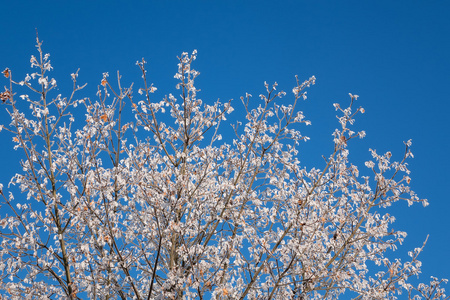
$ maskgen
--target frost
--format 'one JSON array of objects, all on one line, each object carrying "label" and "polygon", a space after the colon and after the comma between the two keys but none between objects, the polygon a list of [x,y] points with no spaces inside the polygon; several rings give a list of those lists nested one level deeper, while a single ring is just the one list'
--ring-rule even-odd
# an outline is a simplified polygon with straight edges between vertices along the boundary
[{"label": "frost", "polygon": [[261,86],[260,101],[252,100],[247,92],[238,103],[202,100],[195,82],[200,73],[192,68],[198,52],[182,53],[175,76],[180,94],[150,100],[157,89],[148,80],[145,60],[136,62],[144,80],[133,98],[133,86],[125,87],[118,72],[116,77],[104,72],[96,97],[76,100],[78,72],[72,73],[73,91],[55,91],[56,81],[45,76],[51,69],[49,55],[42,52],[41,42],[37,39],[39,55],[31,57],[30,64],[36,71],[14,86],[21,100],[15,103],[10,90],[0,93],[10,121],[0,127],[12,133],[13,147],[23,153],[18,172],[11,180],[6,192],[0,183],[0,295],[14,299],[40,298],[160,299],[339,299],[348,291],[361,299],[393,299],[402,292],[411,299],[419,299],[417,295],[429,295],[429,299],[445,299],[444,280],[432,277],[429,283],[413,286],[407,278],[421,274],[421,263],[418,257],[424,246],[409,252],[409,260],[395,259],[393,252],[404,239],[407,233],[394,230],[389,207],[398,201],[428,205],[427,200],[419,198],[410,188],[411,178],[407,163],[412,156],[410,140],[406,142],[403,157],[389,151],[381,155],[371,148],[364,172],[350,161],[351,144],[364,137],[366,132],[356,129],[355,120],[365,110],[352,106],[359,96],[351,94],[346,104],[333,104],[338,119],[328,147],[318,150],[325,160],[321,167],[308,169],[299,161],[302,156],[301,141],[309,141],[301,131],[311,123],[300,109],[300,100],[307,99],[307,89],[315,83],[315,76],[301,82],[298,77],[290,95],[278,90],[278,83]]}]

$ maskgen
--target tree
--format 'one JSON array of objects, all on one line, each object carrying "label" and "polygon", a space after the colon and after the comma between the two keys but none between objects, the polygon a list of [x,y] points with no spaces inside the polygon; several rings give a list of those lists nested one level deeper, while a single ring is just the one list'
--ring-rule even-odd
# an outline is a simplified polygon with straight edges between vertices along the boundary
[{"label": "tree", "polygon": [[[285,93],[265,83],[266,93],[255,99],[249,94],[241,98],[240,108],[245,110],[245,121],[233,125],[233,142],[222,141],[223,125],[233,109],[231,102],[204,104],[198,97],[194,82],[199,73],[191,68],[197,52],[181,54],[176,75],[180,97],[170,94],[160,101],[153,100],[152,94],[157,88],[147,82],[144,60],[137,62],[144,84],[133,96],[133,86],[122,87],[119,72],[115,85],[105,72],[98,88],[97,100],[86,99],[76,100],[75,94],[85,86],[78,86],[78,71],[71,75],[74,90],[66,97],[55,93],[56,81],[47,75],[52,69],[48,54],[44,54],[37,38],[38,57],[31,56],[31,66],[38,70],[21,81],[15,81],[11,69],[2,71],[10,84],[0,96],[12,123],[0,127],[11,134],[16,148],[22,150],[21,171],[12,178],[10,184],[18,187],[23,193],[15,196],[1,186],[0,253],[0,298],[15,299],[318,299],[336,299],[344,294],[359,299],[394,299],[402,293],[412,299],[448,299],[440,286],[445,280],[432,279],[429,285],[414,286],[407,281],[409,277],[420,273],[419,255],[423,246],[409,253],[410,261],[390,260],[385,254],[403,240],[406,234],[389,228],[394,218],[383,209],[400,200],[425,204],[409,187],[410,179],[406,161],[411,156],[410,141],[406,142],[404,156],[393,162],[391,153],[380,154],[371,149],[373,160],[365,163],[371,176],[360,176],[358,167],[349,162],[348,142],[365,136],[364,131],[354,132],[351,128],[357,114],[364,113],[364,108],[354,108],[358,97],[350,94],[349,107],[343,108],[337,103],[339,126],[333,133],[334,151],[324,159],[324,167],[307,170],[298,161],[298,144],[308,138],[300,133],[299,128],[310,123],[298,109],[299,102],[306,97],[306,89],[315,83],[314,76],[304,82],[298,81],[292,91],[293,99],[289,105],[278,105],[276,99],[286,97]],[[16,93],[15,88],[33,91],[35,97]],[[75,111],[84,109],[84,119]]]}]

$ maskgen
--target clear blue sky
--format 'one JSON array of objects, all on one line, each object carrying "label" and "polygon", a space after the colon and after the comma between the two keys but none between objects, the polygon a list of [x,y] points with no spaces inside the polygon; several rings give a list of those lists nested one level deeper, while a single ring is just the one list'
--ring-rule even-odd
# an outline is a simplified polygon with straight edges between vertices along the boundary
[{"label": "clear blue sky", "polygon": [[[430,206],[426,208],[416,205],[410,208],[404,203],[399,203],[391,210],[398,219],[393,228],[409,232],[406,242],[395,255],[403,257],[407,250],[420,246],[428,233],[430,237],[423,255],[423,280],[428,280],[429,275],[450,278],[450,198],[449,129],[450,91],[450,1],[145,1],[1,1],[0,52],[0,69],[11,68],[16,78],[30,72],[29,56],[35,53],[35,27],[44,43],[44,51],[50,54],[61,94],[68,93],[70,88],[70,74],[80,68],[80,81],[89,83],[83,95],[93,97],[103,72],[108,72],[113,76],[118,69],[123,74],[125,83],[140,80],[135,62],[144,56],[149,63],[149,77],[158,89],[157,98],[174,91],[177,55],[197,49],[199,54],[194,67],[201,72],[197,85],[202,91],[199,95],[204,101],[236,99],[248,92],[257,95],[263,91],[263,82],[277,81],[281,89],[291,91],[297,73],[302,80],[314,74],[318,81],[309,91],[309,98],[302,109],[313,124],[304,132],[312,138],[303,148],[302,161],[310,168],[320,161],[320,154],[328,155],[331,150],[331,132],[337,124],[332,102],[348,103],[348,92],[360,95],[359,101],[366,111],[356,124],[356,128],[366,130],[368,138],[354,143],[350,156],[361,163],[369,158],[368,147],[382,152],[391,150],[398,159],[403,153],[403,141],[412,139],[415,158],[410,161],[413,188],[420,196],[429,200]],[[5,132],[1,132],[0,181],[6,185],[8,178],[18,170],[17,154],[11,149],[11,137]]]}]

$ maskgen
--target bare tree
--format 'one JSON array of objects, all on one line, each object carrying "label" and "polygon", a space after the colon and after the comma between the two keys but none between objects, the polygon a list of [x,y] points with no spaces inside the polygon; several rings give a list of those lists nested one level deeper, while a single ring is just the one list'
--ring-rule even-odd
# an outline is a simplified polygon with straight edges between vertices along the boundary
[{"label": "bare tree", "polygon": [[[31,66],[37,71],[16,82],[10,69],[2,71],[9,82],[0,98],[12,121],[1,128],[12,133],[15,149],[22,150],[21,171],[11,179],[9,192],[2,186],[0,230],[0,299],[336,299],[343,295],[357,299],[394,299],[402,293],[412,299],[448,299],[440,285],[446,281],[432,278],[430,284],[414,286],[407,281],[409,277],[420,273],[421,262],[417,259],[424,246],[412,251],[408,262],[386,257],[386,253],[404,239],[406,233],[390,229],[394,218],[383,209],[400,200],[425,204],[409,187],[410,179],[406,161],[411,155],[411,141],[405,142],[405,153],[394,162],[391,152],[380,154],[371,149],[372,158],[361,172],[359,167],[350,163],[348,145],[354,138],[364,138],[364,131],[355,132],[351,129],[356,116],[365,110],[355,106],[358,96],[350,94],[348,108],[335,104],[340,127],[333,132],[333,152],[325,156],[323,167],[306,170],[298,160],[299,142],[309,139],[300,133],[301,126],[310,124],[298,108],[300,100],[306,99],[306,89],[315,83],[314,77],[302,82],[297,79],[289,104],[278,104],[277,100],[287,94],[265,83],[265,93],[255,99],[248,93],[237,105],[246,118],[228,129],[222,126],[233,109],[230,102],[205,104],[198,98],[194,80],[200,74],[191,67],[197,53],[180,55],[177,75],[179,96],[170,94],[161,100],[153,99],[154,85],[148,84],[144,60],[137,63],[143,78],[143,85],[134,96],[132,86],[123,88],[119,72],[115,84],[105,72],[98,89],[97,100],[76,98],[75,93],[84,87],[77,84],[78,72],[72,74],[73,90],[67,97],[55,93],[56,81],[47,75],[52,69],[48,54],[44,54],[37,38],[38,57],[31,56]],[[23,192],[14,194],[12,184]],[[32,96],[21,93],[26,89]]]}]

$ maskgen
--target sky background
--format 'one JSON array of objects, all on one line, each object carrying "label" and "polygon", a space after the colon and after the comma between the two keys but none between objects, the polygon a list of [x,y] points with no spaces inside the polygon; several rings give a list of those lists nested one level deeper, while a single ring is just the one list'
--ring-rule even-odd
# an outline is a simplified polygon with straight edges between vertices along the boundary
[{"label": "sky background", "polygon": [[[156,1],[1,1],[0,52],[0,70],[9,67],[17,80],[31,72],[29,58],[35,51],[36,27],[46,53],[50,53],[54,69],[52,76],[58,81],[59,93],[67,95],[71,92],[70,74],[80,68],[79,82],[89,84],[80,95],[94,97],[103,72],[109,72],[112,80],[119,69],[125,85],[135,82],[139,85],[140,74],[135,62],[143,57],[148,61],[148,79],[158,88],[155,99],[174,92],[177,57],[184,51],[198,50],[198,58],[193,67],[201,72],[196,85],[203,91],[198,95],[204,102],[235,99],[234,107],[239,108],[239,97],[248,92],[256,96],[264,91],[263,83],[277,81],[280,89],[290,92],[295,83],[295,75],[304,80],[315,74],[317,84],[308,90],[308,100],[301,103],[301,109],[313,124],[302,131],[312,139],[301,146],[301,159],[306,167],[323,167],[321,155],[328,156],[332,150],[332,131],[338,125],[332,103],[348,104],[349,92],[360,96],[357,104],[365,108],[366,113],[358,117],[354,129],[367,131],[367,138],[354,142],[350,149],[351,159],[362,167],[365,160],[370,159],[369,147],[380,153],[392,150],[394,158],[401,159],[404,149],[403,141],[412,139],[415,158],[409,162],[412,173],[412,187],[420,197],[429,199],[430,206],[415,205],[409,208],[405,203],[399,203],[389,210],[398,219],[393,228],[409,232],[406,241],[393,255],[404,258],[407,251],[420,246],[429,233],[428,243],[421,257],[423,264],[422,280],[427,282],[430,275],[450,278],[450,196],[449,154],[450,142],[449,110],[450,62],[450,1]],[[0,181],[5,185],[19,169],[19,153],[12,150],[11,136],[2,131],[0,151]],[[2,123],[8,123],[1,111]],[[7,81],[3,78],[0,85],[6,85]],[[240,118],[238,112],[231,120]]]}]

